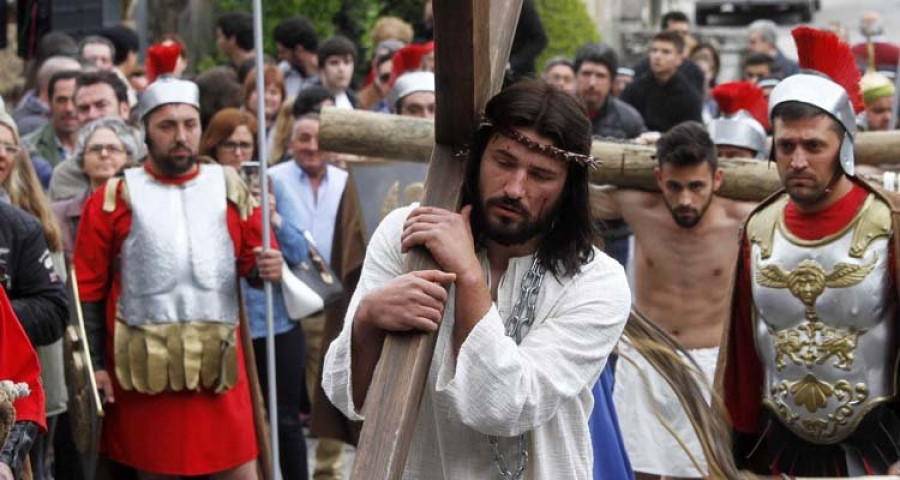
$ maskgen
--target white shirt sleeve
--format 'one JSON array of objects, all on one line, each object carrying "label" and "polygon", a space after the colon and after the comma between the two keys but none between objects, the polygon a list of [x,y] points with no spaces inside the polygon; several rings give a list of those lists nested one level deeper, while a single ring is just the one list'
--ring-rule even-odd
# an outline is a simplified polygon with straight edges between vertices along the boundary
[{"label": "white shirt sleeve", "polygon": [[364,419],[360,407],[354,404],[352,386],[351,356],[352,346],[352,323],[360,301],[371,291],[378,288],[403,273],[403,256],[400,246],[400,240],[403,224],[414,206],[396,209],[386,216],[374,233],[367,250],[361,276],[348,308],[341,333],[330,345],[324,360],[322,386],[330,401],[350,420],[359,421]]},{"label": "white shirt sleeve", "polygon": [[574,400],[576,396],[593,386],[622,332],[630,310],[631,296],[622,266],[600,253],[601,258],[584,267],[581,274],[547,300],[555,304],[546,320],[535,325],[519,346],[505,335],[503,321],[494,305],[473,329],[461,347],[454,370],[450,354],[438,374],[435,396],[451,405],[452,415],[469,427],[483,434],[510,437],[532,430],[553,419],[562,403]]}]

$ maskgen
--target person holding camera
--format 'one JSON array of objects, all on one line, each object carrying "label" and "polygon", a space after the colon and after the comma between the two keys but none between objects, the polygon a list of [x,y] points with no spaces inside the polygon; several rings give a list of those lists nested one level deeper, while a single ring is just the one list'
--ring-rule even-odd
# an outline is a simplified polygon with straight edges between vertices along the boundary
[{"label": "person holding camera", "polygon": [[[304,390],[305,366],[305,340],[304,333],[298,322],[290,318],[281,285],[276,283],[273,287],[273,318],[274,322],[279,444],[282,477],[286,480],[304,479],[308,477],[306,444],[300,419],[301,405],[309,403]],[[237,169],[258,201],[260,189],[256,144],[259,124],[249,112],[233,108],[226,108],[214,115],[201,141],[201,154],[211,157],[221,165]],[[287,200],[285,190],[281,182],[270,179],[270,223],[287,265],[297,265],[308,258],[307,244],[303,230],[295,223],[298,216],[292,203]],[[242,288],[252,337],[257,369],[262,391],[268,391],[265,300],[263,291],[249,287],[246,280],[242,280]]]}]

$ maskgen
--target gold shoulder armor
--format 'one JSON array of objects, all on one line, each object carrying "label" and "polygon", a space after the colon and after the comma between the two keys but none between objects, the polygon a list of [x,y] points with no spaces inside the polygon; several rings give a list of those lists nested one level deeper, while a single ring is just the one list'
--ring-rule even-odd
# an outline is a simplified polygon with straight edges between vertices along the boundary
[{"label": "gold shoulder armor", "polygon": [[[128,192],[127,183],[123,181],[123,177],[113,177],[107,180],[104,193],[103,211],[110,213],[116,210],[117,202],[117,196],[120,196],[125,206],[130,206],[130,201]],[[121,185],[121,192],[117,195],[120,183]]]},{"label": "gold shoulder armor", "polygon": [[765,259],[771,256],[774,236],[775,231],[779,217],[783,212],[787,202],[788,196],[783,194],[764,204],[749,217],[746,229],[748,239],[751,245],[756,243],[760,249],[761,258]]},{"label": "gold shoulder armor", "polygon": [[851,257],[858,258],[862,258],[869,245],[876,239],[890,237],[892,231],[890,207],[882,200],[873,194],[869,194],[860,213],[854,233],[849,253]]},{"label": "gold shoulder armor", "polygon": [[226,182],[226,192],[227,200],[237,206],[242,220],[246,220],[250,216],[257,205],[248,187],[240,175],[234,168],[227,166],[223,166]]}]

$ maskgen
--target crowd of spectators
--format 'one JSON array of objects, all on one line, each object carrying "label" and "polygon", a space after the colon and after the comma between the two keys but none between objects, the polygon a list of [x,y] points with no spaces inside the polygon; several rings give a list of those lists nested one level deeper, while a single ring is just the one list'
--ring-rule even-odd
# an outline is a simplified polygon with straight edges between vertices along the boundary
[{"label": "crowd of spectators", "polygon": [[[225,63],[194,76],[184,43],[175,32],[157,37],[140,64],[138,34],[121,25],[77,40],[55,31],[38,39],[38,53],[27,73],[29,89],[14,103],[8,98],[0,115],[0,190],[3,200],[27,213],[21,231],[33,237],[27,251],[11,247],[0,231],[0,279],[42,363],[50,433],[59,424],[60,434],[39,437],[31,458],[36,478],[80,478],[65,426],[65,385],[61,373],[63,352],[59,346],[67,316],[62,280],[72,257],[82,209],[88,197],[107,180],[142,162],[149,145],[139,118],[139,99],[148,86],[162,76],[190,78],[199,86],[202,138],[190,148],[204,160],[250,172],[264,149],[272,165],[272,225],[288,265],[303,263],[312,248],[330,262],[338,213],[347,181],[346,163],[357,159],[318,148],[321,108],[356,109],[428,119],[435,116],[434,44],[428,31],[418,31],[400,18],[386,16],[373,24],[369,51],[360,50],[357,40],[337,35],[321,39],[311,21],[299,15],[280,20],[274,30],[274,59],[267,56],[263,74],[263,122],[257,122],[256,49],[251,15],[245,12],[229,12],[216,19],[216,46]],[[548,40],[533,1],[526,1],[513,44],[508,76],[537,76],[579,99],[592,122],[595,138],[649,142],[686,120],[709,123],[724,114],[712,91],[719,85],[721,59],[715,45],[694,41],[689,18],[681,12],[667,12],[649,44],[646,58],[627,66],[609,45],[589,42],[570,54],[535,65]],[[331,478],[343,469],[342,442],[319,440],[314,464],[308,466],[303,426],[310,413],[320,369],[324,317],[292,321],[276,288],[275,304],[279,421],[283,478]],[[879,16],[866,14],[861,28],[874,48],[858,48],[866,109],[858,119],[862,130],[893,129],[894,73],[881,67],[896,66],[900,49],[885,38]],[[766,95],[783,78],[798,72],[798,65],[778,49],[775,23],[760,19],[748,27],[746,52],[740,65],[741,80],[756,85]],[[263,297],[247,287],[246,304],[258,360],[265,359]],[[627,226],[611,223],[607,232],[608,249],[614,250],[627,235]],[[265,131],[266,149],[257,144],[258,132]],[[259,378],[266,379],[266,364],[258,361]],[[47,260],[34,261],[36,251],[47,252]]]}]

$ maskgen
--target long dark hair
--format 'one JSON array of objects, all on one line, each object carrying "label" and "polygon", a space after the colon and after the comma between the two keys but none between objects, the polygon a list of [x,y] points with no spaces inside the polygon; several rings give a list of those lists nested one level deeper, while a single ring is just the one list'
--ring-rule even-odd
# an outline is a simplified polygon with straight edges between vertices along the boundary
[{"label": "long dark hair", "polygon": [[[487,120],[476,132],[470,157],[467,162],[463,198],[464,203],[479,207],[480,166],[483,153],[489,141],[494,137],[496,129],[534,128],[538,134],[552,140],[555,147],[579,154],[589,154],[591,146],[591,125],[581,104],[573,97],[540,80],[526,79],[514,84],[502,91],[489,101],[485,109]],[[555,276],[572,276],[580,271],[580,267],[593,259],[593,244],[599,233],[590,204],[588,168],[570,160],[566,182],[554,212],[551,212],[550,230],[546,232],[537,253],[541,265]],[[476,241],[480,241],[483,230],[481,215],[472,215],[472,228]]]}]

